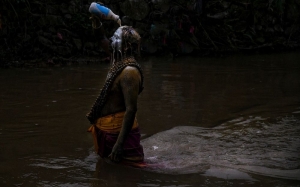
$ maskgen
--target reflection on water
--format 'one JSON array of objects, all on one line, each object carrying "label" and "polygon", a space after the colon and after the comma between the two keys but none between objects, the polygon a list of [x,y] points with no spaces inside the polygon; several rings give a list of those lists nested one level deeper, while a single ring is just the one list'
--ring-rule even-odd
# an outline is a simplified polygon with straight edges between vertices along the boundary
[{"label": "reflection on water", "polygon": [[69,67],[45,69],[0,69],[0,82],[0,186],[122,186],[126,187],[139,186],[287,186],[299,186],[300,140],[300,66],[300,53],[285,54],[242,56],[236,56],[224,58],[192,58],[184,57],[173,60],[158,58],[152,58],[140,61],[145,73],[145,89],[140,96],[137,116],[142,130],[146,161],[152,165],[149,169],[143,170],[116,165],[100,159],[93,151],[92,137],[86,131],[89,125],[85,115],[97,96],[105,78],[109,64],[95,64]]}]

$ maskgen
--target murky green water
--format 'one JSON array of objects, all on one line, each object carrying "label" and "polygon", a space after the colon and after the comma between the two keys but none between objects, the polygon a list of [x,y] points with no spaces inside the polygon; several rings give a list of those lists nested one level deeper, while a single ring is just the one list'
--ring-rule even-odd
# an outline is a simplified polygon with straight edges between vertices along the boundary
[{"label": "murky green water", "polygon": [[154,165],[146,171],[107,163],[94,154],[91,135],[86,132],[89,125],[85,117],[101,88],[109,66],[108,64],[95,64],[54,68],[12,69],[0,69],[0,186],[73,186],[122,186],[126,187],[139,186],[178,186],[182,187],[191,186],[300,186],[300,66],[298,53],[243,56],[235,56],[223,58],[200,58],[182,57],[172,60],[161,58],[151,58],[141,61],[145,76],[145,88],[139,99],[138,118],[143,135],[143,143],[145,150],[146,161]]}]

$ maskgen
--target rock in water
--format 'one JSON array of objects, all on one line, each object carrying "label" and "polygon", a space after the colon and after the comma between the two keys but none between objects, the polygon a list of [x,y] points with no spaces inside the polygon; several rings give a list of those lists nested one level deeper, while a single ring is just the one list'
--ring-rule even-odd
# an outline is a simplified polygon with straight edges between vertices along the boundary
[{"label": "rock in water", "polygon": [[248,117],[235,119],[213,128],[207,128],[188,126],[178,126],[166,131],[161,132],[142,140],[141,144],[144,146],[145,162],[149,164],[149,169],[156,172],[175,174],[200,173],[211,176],[224,177],[226,173],[230,174],[229,178],[242,178],[249,179],[249,175],[244,171],[263,175],[296,180],[300,180],[300,170],[298,166],[300,157],[299,152],[300,146],[299,142],[293,140],[299,139],[300,127],[300,121],[295,117],[285,117],[275,122],[268,121],[268,118],[254,117]]}]

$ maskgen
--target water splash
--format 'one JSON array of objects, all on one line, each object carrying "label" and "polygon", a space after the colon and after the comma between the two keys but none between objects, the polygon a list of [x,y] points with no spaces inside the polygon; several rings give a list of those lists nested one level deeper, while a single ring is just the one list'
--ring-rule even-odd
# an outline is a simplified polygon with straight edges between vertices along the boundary
[{"label": "water splash", "polygon": [[[120,61],[129,56],[133,56],[134,52],[138,54],[136,55],[140,55],[140,42],[141,38],[139,34],[130,26],[121,26],[115,31],[114,35],[109,39],[113,42],[111,42],[111,46],[113,50],[112,55],[112,63],[114,63]],[[134,44],[138,45],[135,49]]]}]

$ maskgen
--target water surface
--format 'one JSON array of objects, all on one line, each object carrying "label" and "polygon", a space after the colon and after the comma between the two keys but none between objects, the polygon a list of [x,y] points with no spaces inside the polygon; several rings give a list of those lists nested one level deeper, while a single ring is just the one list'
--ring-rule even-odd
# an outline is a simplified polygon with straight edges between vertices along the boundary
[{"label": "water surface", "polygon": [[142,132],[146,161],[155,165],[151,169],[143,170],[115,165],[101,160],[93,151],[92,136],[86,132],[89,125],[85,116],[98,94],[108,71],[109,64],[96,64],[48,68],[12,69],[0,69],[0,186],[123,186],[127,187],[138,186],[294,186],[300,186],[299,171],[300,165],[300,74],[299,53],[288,53],[286,54],[235,56],[220,58],[202,58],[180,57],[173,60],[165,58],[147,58],[140,62],[144,70],[145,88],[139,99],[137,115]]}]

